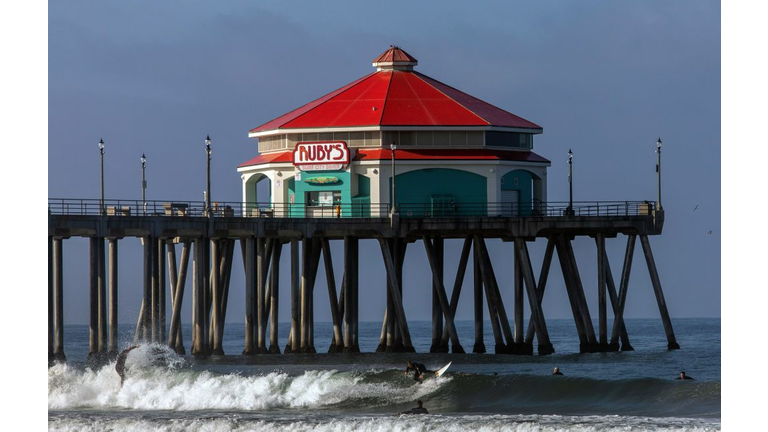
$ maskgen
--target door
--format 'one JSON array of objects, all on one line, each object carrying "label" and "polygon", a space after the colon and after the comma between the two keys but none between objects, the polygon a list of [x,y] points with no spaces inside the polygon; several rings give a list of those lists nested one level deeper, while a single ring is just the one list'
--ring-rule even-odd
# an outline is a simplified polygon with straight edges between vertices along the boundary
[{"label": "door", "polygon": [[507,217],[515,217],[519,216],[519,190],[505,190],[501,189],[501,200],[502,204],[501,215]]}]

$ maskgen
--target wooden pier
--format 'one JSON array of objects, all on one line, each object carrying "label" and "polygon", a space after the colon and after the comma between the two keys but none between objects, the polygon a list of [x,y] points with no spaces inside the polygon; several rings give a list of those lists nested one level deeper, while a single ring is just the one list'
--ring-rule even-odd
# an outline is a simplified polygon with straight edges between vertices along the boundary
[{"label": "wooden pier", "polygon": [[[534,354],[534,338],[539,356],[553,353],[542,302],[555,252],[560,264],[582,352],[632,350],[623,319],[636,241],[639,237],[670,349],[678,349],[648,236],[661,234],[665,213],[647,202],[593,203],[571,207],[538,204],[530,214],[513,217],[462,214],[460,208],[454,215],[434,217],[334,217],[335,211],[324,217],[245,217],[256,204],[234,204],[207,211],[199,202],[173,206],[167,203],[151,202],[149,212],[143,203],[97,203],[72,200],[49,200],[49,361],[64,360],[63,271],[64,240],[74,236],[90,238],[90,358],[110,358],[117,353],[118,246],[121,238],[140,238],[143,245],[143,301],[136,325],[135,341],[162,343],[185,355],[181,331],[181,305],[190,295],[186,293],[188,267],[192,265],[192,345],[189,353],[199,357],[225,354],[222,345],[233,262],[238,242],[245,270],[245,334],[242,355],[278,354],[278,306],[281,299],[291,302],[290,331],[283,353],[358,353],[360,239],[377,239],[386,272],[386,305],[377,352],[414,352],[402,298],[407,286],[402,274],[407,252],[422,241],[432,276],[432,352],[466,353],[455,329],[454,318],[470,258],[473,262],[474,339],[472,353],[486,353],[483,337],[484,309],[489,315],[496,354]],[[572,243],[576,237],[594,237],[598,261],[598,328],[594,329]],[[333,325],[330,347],[315,347],[313,311],[317,276],[322,257]],[[515,271],[512,287],[499,286],[486,245],[486,238],[508,241]],[[447,238],[464,240],[455,281],[444,279],[444,242]],[[607,239],[626,240],[626,250],[618,280],[614,276],[605,249]],[[538,276],[534,272],[528,242],[546,238],[547,245]],[[290,248],[290,287],[281,294],[279,269],[283,246]],[[343,275],[334,274],[330,242],[344,242]],[[501,292],[510,288],[513,293],[513,305],[504,305]],[[608,303],[614,316],[613,327],[608,329]],[[531,314],[526,324],[523,310],[526,301]],[[165,314],[167,296],[171,305],[170,322]]]}]

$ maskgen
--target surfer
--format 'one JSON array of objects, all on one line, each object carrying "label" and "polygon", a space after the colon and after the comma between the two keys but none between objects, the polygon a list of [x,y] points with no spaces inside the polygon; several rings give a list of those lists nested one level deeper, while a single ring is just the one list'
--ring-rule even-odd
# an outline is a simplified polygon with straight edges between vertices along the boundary
[{"label": "surfer", "polygon": [[408,359],[405,374],[406,376],[411,371],[415,372],[413,377],[415,381],[420,382],[425,378],[425,373],[429,372],[437,374],[435,372],[427,370],[425,365],[423,364],[412,362]]},{"label": "surfer", "polygon": [[414,408],[410,410],[399,413],[398,415],[411,414],[429,414],[427,410],[423,406],[423,404],[421,400],[417,400],[417,407]]},{"label": "surfer", "polygon": [[128,353],[132,350],[139,347],[139,345],[135,345],[125,349],[117,356],[116,362],[115,369],[121,379],[121,387],[125,377],[125,364],[127,357]]},{"label": "surfer", "polygon": [[695,379],[691,377],[686,375],[687,374],[683,371],[681,371],[679,377],[675,379],[678,380],[693,380]]},{"label": "surfer", "polygon": [[559,371],[559,369],[558,367],[554,367],[554,369],[552,375],[563,375],[563,373]]}]

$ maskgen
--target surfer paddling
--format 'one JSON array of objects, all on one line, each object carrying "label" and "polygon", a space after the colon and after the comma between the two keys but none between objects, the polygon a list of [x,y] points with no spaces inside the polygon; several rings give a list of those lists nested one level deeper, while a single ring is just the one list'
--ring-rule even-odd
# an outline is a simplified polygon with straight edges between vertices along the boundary
[{"label": "surfer paddling", "polygon": [[554,367],[554,369],[552,375],[560,375],[562,376],[563,374],[559,369],[558,367]]},{"label": "surfer paddling", "polygon": [[679,377],[676,378],[676,380],[693,380],[695,379],[691,377],[686,375],[687,374],[683,371],[681,371]]},{"label": "surfer paddling", "polygon": [[412,370],[414,374],[413,378],[415,381],[420,382],[424,380],[426,372],[433,373],[437,376],[437,371],[428,371],[425,365],[423,364],[412,362],[408,359],[405,373],[406,377]]},{"label": "surfer paddling", "polygon": [[421,400],[417,400],[417,407],[414,408],[410,410],[399,413],[398,415],[411,414],[429,414],[427,410],[423,406],[423,404]]},{"label": "surfer paddling", "polygon": [[115,369],[121,379],[121,387],[123,383],[125,376],[125,363],[129,352],[134,349],[139,347],[139,345],[135,345],[125,349],[118,355],[116,360]]}]

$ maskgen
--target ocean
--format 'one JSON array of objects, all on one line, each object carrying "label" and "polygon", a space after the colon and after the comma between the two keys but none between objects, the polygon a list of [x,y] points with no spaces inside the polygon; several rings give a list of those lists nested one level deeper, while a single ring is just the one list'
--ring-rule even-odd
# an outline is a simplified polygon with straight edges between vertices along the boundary
[{"label": "ocean", "polygon": [[[113,363],[95,369],[87,366],[88,326],[65,325],[65,351],[68,361],[48,368],[48,430],[53,431],[435,431],[708,431],[721,429],[721,319],[672,319],[680,350],[668,351],[661,319],[626,319],[626,328],[635,351],[581,354],[573,319],[550,319],[547,323],[556,354],[545,356],[477,354],[428,354],[431,338],[430,321],[408,321],[417,354],[375,354],[382,323],[360,322],[360,354],[323,354],[331,343],[331,323],[315,323],[315,346],[319,354],[240,356],[243,346],[243,324],[227,324],[224,337],[226,357],[197,360],[190,356],[178,356],[166,347],[145,345],[131,352],[125,364],[130,369],[122,388]],[[403,374],[408,358],[435,369],[453,361],[446,375],[417,383]],[[457,329],[465,350],[471,352],[474,342],[472,321],[457,321]],[[134,325],[120,325],[120,348],[132,344]],[[430,415],[396,415],[415,406],[415,400],[422,400]],[[494,352],[490,322],[485,323],[485,348]],[[281,323],[281,350],[286,346],[289,323]],[[189,353],[191,328],[183,325],[185,347]],[[674,380],[682,369],[696,380]],[[559,367],[564,376],[551,376],[554,367]]]}]

